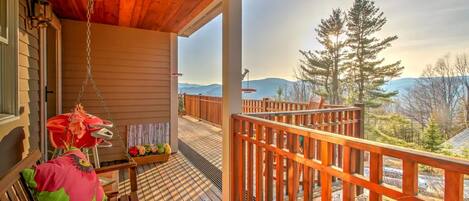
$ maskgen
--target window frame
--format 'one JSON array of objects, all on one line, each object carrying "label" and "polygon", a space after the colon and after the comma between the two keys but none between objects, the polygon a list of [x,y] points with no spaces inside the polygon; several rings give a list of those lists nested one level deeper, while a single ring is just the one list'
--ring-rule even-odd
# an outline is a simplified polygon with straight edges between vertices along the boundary
[{"label": "window frame", "polygon": [[[2,7],[2,5],[4,4],[0,3],[0,13],[6,13],[5,18],[5,25],[6,33],[4,37],[0,32],[0,43],[7,44],[8,44],[9,26],[9,12],[10,14],[8,7],[9,9],[9,0],[0,0],[1,1],[5,3],[4,6],[6,7]],[[0,23],[2,23],[1,20],[0,18]],[[0,16],[1,18],[1,14]]]},{"label": "window frame", "polygon": [[8,40],[7,43],[0,43],[4,51],[0,56],[0,60],[4,60],[0,64],[0,124],[6,123],[16,119],[20,115],[19,102],[19,82],[18,61],[19,57],[18,38],[18,29],[19,25],[18,21],[19,17],[18,9],[18,1],[14,0],[6,0],[7,20],[7,24],[8,30],[6,35]]}]

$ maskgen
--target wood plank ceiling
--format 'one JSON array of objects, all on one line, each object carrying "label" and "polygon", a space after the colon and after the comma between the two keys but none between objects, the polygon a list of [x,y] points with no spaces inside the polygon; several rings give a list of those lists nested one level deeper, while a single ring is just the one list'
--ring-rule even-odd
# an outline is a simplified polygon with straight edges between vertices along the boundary
[{"label": "wood plank ceiling", "polygon": [[[178,33],[193,19],[210,4],[214,0],[95,0],[94,5],[94,13],[92,16],[92,22],[106,24],[131,27],[166,32]],[[86,14],[87,0],[49,0],[53,7],[53,11],[58,17],[75,20],[86,21]]]}]

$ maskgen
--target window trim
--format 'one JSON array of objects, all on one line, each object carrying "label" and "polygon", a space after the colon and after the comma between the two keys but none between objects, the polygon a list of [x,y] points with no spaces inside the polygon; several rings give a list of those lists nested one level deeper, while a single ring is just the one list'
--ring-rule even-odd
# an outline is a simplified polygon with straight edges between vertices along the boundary
[{"label": "window trim", "polygon": [[[10,0],[0,0],[1,1],[5,1],[5,8],[6,14],[5,18],[6,22],[5,26],[6,30],[6,36],[4,36],[0,35],[0,43],[7,44],[8,44],[9,33],[9,29],[10,27],[8,23],[9,23],[9,15],[11,12],[9,8]],[[3,12],[3,10],[0,10],[0,12]]]},{"label": "window trim", "polygon": [[16,119],[20,115],[19,102],[19,82],[18,61],[19,57],[18,38],[18,20],[19,16],[18,9],[18,1],[12,0],[6,0],[8,21],[7,22],[8,31],[7,35],[8,39],[8,43],[6,44],[0,43],[0,45],[6,45],[5,52],[5,58],[11,58],[9,59],[5,59],[3,64],[5,67],[0,67],[0,88],[1,92],[0,103],[0,124],[6,123]]}]

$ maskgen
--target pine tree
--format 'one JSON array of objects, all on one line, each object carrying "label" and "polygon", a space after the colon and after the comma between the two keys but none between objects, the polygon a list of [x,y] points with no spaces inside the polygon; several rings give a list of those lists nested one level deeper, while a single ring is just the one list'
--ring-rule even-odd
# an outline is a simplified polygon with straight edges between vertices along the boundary
[{"label": "pine tree", "polygon": [[300,71],[304,79],[309,81],[319,88],[315,92],[315,93],[326,98],[331,104],[337,104],[341,102],[340,88],[340,74],[345,54],[344,50],[346,46],[345,40],[343,40],[345,33],[345,27],[346,17],[344,12],[339,9],[334,9],[331,14],[327,19],[323,19],[315,30],[318,35],[316,39],[322,45],[323,50],[313,52],[309,51],[300,51],[304,58],[301,62]]},{"label": "pine tree", "polygon": [[442,144],[444,141],[443,136],[438,125],[433,118],[431,118],[428,124],[423,133],[422,144],[423,148],[428,151],[433,152],[437,152],[441,150],[442,148]]},{"label": "pine tree", "polygon": [[280,86],[279,86],[276,91],[276,93],[275,100],[278,101],[283,101],[284,99],[284,89]]},{"label": "pine tree", "polygon": [[378,58],[379,53],[385,49],[391,46],[391,42],[397,39],[397,36],[387,37],[381,40],[376,37],[376,33],[380,31],[385,24],[387,20],[384,16],[384,13],[377,7],[373,1],[369,0],[355,0],[352,8],[348,11],[347,24],[348,31],[347,33],[348,39],[347,43],[350,50],[348,54],[347,71],[347,81],[353,85],[347,88],[349,89],[348,96],[353,97],[351,101],[364,103],[369,107],[378,107],[384,102],[389,101],[391,97],[397,94],[397,92],[385,92],[381,87],[389,80],[400,75],[403,68],[400,65],[400,61],[395,62],[387,65],[383,64],[384,60]]}]

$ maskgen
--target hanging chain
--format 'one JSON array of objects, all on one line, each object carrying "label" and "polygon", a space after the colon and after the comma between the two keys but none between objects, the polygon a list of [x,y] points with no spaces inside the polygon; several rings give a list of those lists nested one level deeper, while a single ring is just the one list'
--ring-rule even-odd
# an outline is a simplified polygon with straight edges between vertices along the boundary
[{"label": "hanging chain", "polygon": [[94,4],[94,0],[89,0],[88,3],[87,11],[86,34],[86,77],[83,82],[79,93],[76,102],[77,104],[81,102],[81,100],[84,95],[84,94],[89,81],[90,82],[100,102],[104,109],[108,119],[112,122],[111,115],[103,96],[102,95],[96,84],[95,79],[94,81],[92,72],[91,55],[91,16],[93,13]]},{"label": "hanging chain", "polygon": [[[94,12],[93,7],[94,9],[94,0],[88,0],[87,10],[86,35],[86,77],[83,82],[76,101],[77,104],[81,103],[81,100],[84,95],[86,87],[89,81],[90,82],[99,100],[102,107],[107,116],[107,119],[113,123],[118,138],[121,138],[118,141],[120,142],[122,147],[124,148],[123,152],[125,156],[129,156],[126,150],[127,147],[122,140],[120,135],[119,130],[114,122],[110,111],[101,93],[96,84],[95,80],[93,79],[91,59],[91,16]],[[116,137],[116,135],[113,136]]]}]

